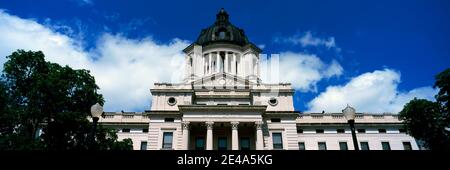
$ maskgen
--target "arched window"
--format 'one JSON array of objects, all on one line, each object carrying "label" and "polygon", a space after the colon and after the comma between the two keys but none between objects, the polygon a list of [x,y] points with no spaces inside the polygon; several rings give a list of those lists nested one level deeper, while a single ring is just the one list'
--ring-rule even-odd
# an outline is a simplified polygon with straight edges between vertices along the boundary
[{"label": "arched window", "polygon": [[235,70],[237,76],[238,73],[238,62],[236,60],[235,65]]},{"label": "arched window", "polygon": [[236,67],[235,65],[235,72],[237,76],[239,73],[240,60],[240,56],[236,54],[236,59],[235,63]]},{"label": "arched window", "polygon": [[226,35],[226,32],[222,31],[220,32],[219,33],[219,38],[220,40],[224,40]]}]

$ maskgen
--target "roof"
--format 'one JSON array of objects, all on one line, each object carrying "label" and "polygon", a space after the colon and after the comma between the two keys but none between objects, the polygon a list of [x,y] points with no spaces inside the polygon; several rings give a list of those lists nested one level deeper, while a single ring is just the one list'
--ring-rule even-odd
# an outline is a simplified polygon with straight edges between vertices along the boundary
[{"label": "roof", "polygon": [[227,12],[222,8],[217,14],[215,23],[208,27],[202,30],[200,34],[194,44],[205,46],[212,44],[219,43],[225,43],[237,45],[242,47],[249,45],[258,50],[256,51],[262,51],[260,49],[250,42],[244,32],[244,30],[233,25],[229,20],[229,16]]}]

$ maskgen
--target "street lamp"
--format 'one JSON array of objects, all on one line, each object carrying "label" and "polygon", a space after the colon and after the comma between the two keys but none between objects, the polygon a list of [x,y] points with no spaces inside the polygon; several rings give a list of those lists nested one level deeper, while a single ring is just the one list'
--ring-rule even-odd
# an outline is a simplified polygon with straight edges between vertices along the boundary
[{"label": "street lamp", "polygon": [[352,134],[353,142],[355,150],[359,150],[359,148],[356,136],[354,124],[355,120],[355,116],[356,114],[355,109],[347,105],[347,107],[343,110],[342,111],[345,117],[350,125],[351,130]]},{"label": "street lamp", "polygon": [[93,129],[90,141],[91,146],[90,144],[91,149],[93,148],[95,141],[95,137],[97,125],[98,121],[100,117],[103,113],[103,107],[98,103],[97,103],[91,107],[91,114],[93,121]]}]

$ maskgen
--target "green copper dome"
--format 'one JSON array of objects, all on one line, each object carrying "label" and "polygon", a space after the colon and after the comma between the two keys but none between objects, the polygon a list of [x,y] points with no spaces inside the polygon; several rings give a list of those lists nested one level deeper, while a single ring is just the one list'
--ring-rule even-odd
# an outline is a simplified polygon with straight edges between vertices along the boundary
[{"label": "green copper dome", "polygon": [[250,44],[250,43],[243,30],[233,25],[229,22],[229,16],[226,11],[222,8],[218,13],[216,16],[216,20],[214,24],[207,28],[202,30],[200,35],[195,43],[199,45],[205,46],[211,44],[219,42],[225,43],[229,43],[241,46],[244,46]]}]

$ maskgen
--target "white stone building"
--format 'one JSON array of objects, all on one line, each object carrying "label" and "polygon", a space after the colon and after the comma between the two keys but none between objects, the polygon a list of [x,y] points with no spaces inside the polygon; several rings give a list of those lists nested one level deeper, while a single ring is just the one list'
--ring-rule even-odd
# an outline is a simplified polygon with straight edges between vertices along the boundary
[{"label": "white stone building", "polygon": [[[178,84],[164,83],[156,83],[151,90],[152,100],[151,109],[147,111],[138,113],[129,113],[125,112],[115,113],[107,112],[99,122],[104,126],[118,129],[118,139],[131,138],[135,149],[156,150],[166,149],[183,150],[270,150],[274,149],[295,150],[315,150],[326,149],[331,150],[354,149],[350,129],[342,113],[301,113],[294,110],[293,101],[294,90],[290,84],[269,84],[262,82],[260,78],[261,68],[259,63],[261,50],[247,39],[243,30],[231,24],[228,19],[228,15],[222,8],[217,15],[215,23],[202,31],[196,42],[184,49],[186,66],[185,79]],[[380,150],[384,149],[395,150],[411,149],[417,150],[418,146],[414,138],[405,133],[397,116],[392,114],[376,114],[358,113],[355,120],[360,149]]]}]

